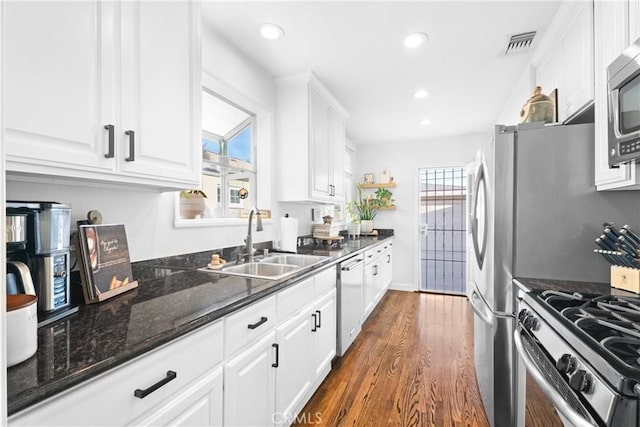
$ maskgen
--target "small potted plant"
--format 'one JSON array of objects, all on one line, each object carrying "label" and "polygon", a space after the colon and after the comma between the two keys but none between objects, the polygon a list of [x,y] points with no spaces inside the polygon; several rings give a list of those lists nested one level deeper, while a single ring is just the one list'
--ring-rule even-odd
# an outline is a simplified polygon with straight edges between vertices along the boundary
[{"label": "small potted plant", "polygon": [[360,219],[356,212],[355,213],[356,207],[356,202],[348,202],[346,205],[346,209],[349,220],[349,222],[347,225],[347,232],[348,236],[352,236],[355,237],[360,235]]},{"label": "small potted plant", "polygon": [[371,233],[373,230],[373,221],[378,211],[379,207],[380,206],[376,204],[374,199],[362,199],[362,189],[360,184],[357,184],[358,194],[358,201],[354,202],[359,214],[361,230],[362,233]]},{"label": "small potted plant", "polygon": [[391,199],[392,194],[391,191],[386,188],[378,188],[375,193],[375,201],[377,205],[381,207],[385,207],[392,206],[393,202],[393,199]]},{"label": "small potted plant", "polygon": [[199,216],[203,215],[206,207],[206,203],[204,199],[208,197],[206,195],[202,190],[194,189],[189,190],[184,190],[180,192],[180,216],[184,219],[194,219]]}]

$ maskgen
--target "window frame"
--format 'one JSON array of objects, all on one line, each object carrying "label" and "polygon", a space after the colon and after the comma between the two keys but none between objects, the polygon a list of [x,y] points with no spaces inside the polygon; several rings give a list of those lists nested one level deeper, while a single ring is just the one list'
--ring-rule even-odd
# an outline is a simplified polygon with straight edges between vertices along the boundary
[{"label": "window frame", "polygon": [[[273,180],[271,173],[273,162],[271,157],[275,126],[273,110],[275,106],[268,107],[262,102],[237,90],[211,73],[205,70],[202,77],[202,88],[212,92],[228,101],[233,105],[241,109],[252,112],[254,116],[253,130],[254,140],[253,149],[254,181],[252,185],[257,208],[270,210],[274,201],[271,189]],[[246,224],[246,218],[225,217],[205,218],[190,220],[180,218],[179,193],[176,191],[174,201],[174,228],[213,227]],[[200,137],[197,143],[201,145],[203,133],[198,133]],[[263,223],[269,224],[274,221],[266,218]],[[256,148],[260,144],[260,151]]]}]

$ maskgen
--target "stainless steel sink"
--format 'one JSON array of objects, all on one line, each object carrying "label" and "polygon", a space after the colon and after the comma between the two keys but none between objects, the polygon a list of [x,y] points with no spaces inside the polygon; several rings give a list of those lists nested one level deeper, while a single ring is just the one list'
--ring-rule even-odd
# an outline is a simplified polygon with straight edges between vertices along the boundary
[{"label": "stainless steel sink", "polygon": [[293,265],[270,263],[262,262],[253,262],[226,267],[216,272],[222,274],[254,278],[274,280],[282,278],[300,269],[300,266]]},{"label": "stainless steel sink", "polygon": [[281,254],[277,255],[273,255],[263,259],[261,262],[266,263],[292,265],[300,267],[307,267],[321,262],[325,260],[330,257],[322,256],[309,255],[289,254]]}]

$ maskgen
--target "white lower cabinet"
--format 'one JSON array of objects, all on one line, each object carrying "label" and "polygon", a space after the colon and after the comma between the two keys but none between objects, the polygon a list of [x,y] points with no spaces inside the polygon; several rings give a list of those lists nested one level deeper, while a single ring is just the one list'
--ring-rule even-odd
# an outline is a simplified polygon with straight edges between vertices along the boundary
[{"label": "white lower cabinet", "polygon": [[225,379],[224,394],[224,426],[274,426],[273,414],[275,405],[275,368],[278,349],[275,342],[276,332],[272,331],[257,342],[233,357],[225,363],[224,372]]},{"label": "white lower cabinet", "polygon": [[318,300],[315,306],[315,312],[317,321],[317,325],[314,331],[314,337],[315,341],[313,358],[314,362],[314,379],[319,379],[321,382],[331,369],[331,360],[336,356],[337,305],[336,290],[334,289]]},{"label": "white lower cabinet", "polygon": [[[296,284],[276,294],[277,318],[279,323],[273,328],[261,331],[265,336],[256,343],[230,357],[225,364],[224,425],[235,426],[287,426],[294,422],[300,411],[331,369],[331,361],[336,353],[336,277],[335,268],[330,268]],[[251,307],[244,310],[253,310],[253,318],[266,318],[269,305],[263,305],[261,313]],[[233,315],[239,318],[243,317],[243,310]]]},{"label": "white lower cabinet", "polygon": [[364,256],[365,261],[363,287],[363,309],[362,322],[365,321],[390,287],[392,276],[392,242],[382,243],[369,250],[365,251]]},{"label": "white lower cabinet", "polygon": [[274,414],[274,422],[278,425],[288,425],[295,417],[297,412],[304,404],[311,388],[313,377],[313,368],[312,359],[307,355],[314,345],[315,316],[312,304],[299,314],[277,328],[276,333],[279,356],[279,362],[276,371],[276,410]]},{"label": "white lower cabinet", "polygon": [[10,426],[229,426],[289,426],[331,369],[331,362],[336,353],[336,269],[332,267],[238,311],[215,323],[173,341],[130,362],[10,417]]},{"label": "white lower cabinet", "polygon": [[153,410],[128,425],[134,426],[213,426],[217,427],[223,425],[223,366],[218,366],[186,389],[178,394],[160,407]]},{"label": "white lower cabinet", "polygon": [[[223,322],[218,322],[203,329],[185,336],[113,370],[10,417],[8,421],[10,426],[102,426],[188,424],[190,419],[199,420],[207,418],[213,425],[221,419],[221,374]],[[161,387],[150,391],[157,384]]]}]

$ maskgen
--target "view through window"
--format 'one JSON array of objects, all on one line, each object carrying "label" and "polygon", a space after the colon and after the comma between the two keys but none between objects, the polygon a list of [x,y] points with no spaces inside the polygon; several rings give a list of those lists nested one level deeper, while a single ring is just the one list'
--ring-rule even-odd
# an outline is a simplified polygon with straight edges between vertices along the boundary
[{"label": "view through window", "polygon": [[204,88],[203,92],[202,143],[203,167],[203,190],[207,196],[204,217],[239,217],[241,209],[249,209],[256,204],[256,115]]}]

